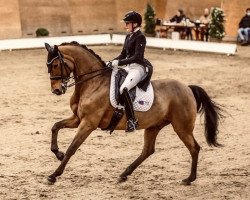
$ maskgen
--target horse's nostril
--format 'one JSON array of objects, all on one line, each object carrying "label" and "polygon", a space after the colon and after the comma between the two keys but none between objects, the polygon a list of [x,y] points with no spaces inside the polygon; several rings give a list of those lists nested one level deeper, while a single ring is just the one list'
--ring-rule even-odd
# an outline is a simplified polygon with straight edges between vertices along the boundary
[{"label": "horse's nostril", "polygon": [[59,89],[55,89],[54,91],[53,89],[53,93],[57,95],[61,95],[62,93]]}]

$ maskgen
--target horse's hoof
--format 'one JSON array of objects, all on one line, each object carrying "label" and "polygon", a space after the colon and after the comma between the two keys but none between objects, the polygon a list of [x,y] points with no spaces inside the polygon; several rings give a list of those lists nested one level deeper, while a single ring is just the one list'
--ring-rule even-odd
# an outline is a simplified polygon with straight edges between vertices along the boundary
[{"label": "horse's hoof", "polygon": [[186,179],[184,179],[183,181],[182,179],[181,185],[187,185],[185,186],[191,185],[191,181],[190,181]]},{"label": "horse's hoof", "polygon": [[118,179],[118,183],[121,183],[126,181],[127,180],[127,176],[120,176]]},{"label": "horse's hoof", "polygon": [[56,178],[53,176],[48,176],[47,181],[48,179],[48,184],[51,185],[52,185],[56,182]]},{"label": "horse's hoof", "polygon": [[64,159],[64,153],[60,151],[56,154],[57,159],[61,161]]}]

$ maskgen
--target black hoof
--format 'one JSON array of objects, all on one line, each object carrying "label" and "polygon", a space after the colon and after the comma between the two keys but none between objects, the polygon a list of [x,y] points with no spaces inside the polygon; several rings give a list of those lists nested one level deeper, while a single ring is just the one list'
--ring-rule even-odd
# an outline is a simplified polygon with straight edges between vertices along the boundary
[{"label": "black hoof", "polygon": [[127,176],[120,176],[118,179],[118,183],[121,183],[127,181]]},{"label": "black hoof", "polygon": [[60,151],[56,154],[57,159],[61,161],[62,161],[64,157],[64,153]]},{"label": "black hoof", "polygon": [[47,179],[49,184],[52,185],[56,182],[56,178],[55,177],[51,175],[50,177],[49,175]]},{"label": "black hoof", "polygon": [[191,185],[191,181],[187,179],[183,179],[185,180],[182,180],[181,185],[187,185],[185,186],[190,185]]}]

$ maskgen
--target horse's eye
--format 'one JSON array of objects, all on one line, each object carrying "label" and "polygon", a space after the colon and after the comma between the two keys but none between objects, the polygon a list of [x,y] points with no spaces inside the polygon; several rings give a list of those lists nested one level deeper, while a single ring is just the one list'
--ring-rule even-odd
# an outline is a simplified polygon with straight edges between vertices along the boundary
[{"label": "horse's eye", "polygon": [[53,65],[54,68],[57,68],[58,66],[58,64]]}]

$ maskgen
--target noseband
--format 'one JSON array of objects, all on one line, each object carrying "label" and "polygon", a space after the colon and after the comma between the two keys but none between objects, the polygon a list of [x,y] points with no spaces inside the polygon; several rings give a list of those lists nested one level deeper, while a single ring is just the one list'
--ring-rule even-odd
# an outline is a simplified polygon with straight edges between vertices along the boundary
[{"label": "noseband", "polygon": [[[80,75],[76,75],[70,76],[71,70],[67,64],[64,60],[64,58],[60,51],[58,49],[58,56],[56,56],[48,62],[46,63],[48,68],[48,73],[51,73],[52,67],[52,63],[57,59],[59,59],[61,71],[61,75],[57,76],[50,76],[50,80],[61,80],[62,82],[62,86],[65,90],[68,88],[83,82],[91,79],[100,75],[106,71],[112,70],[109,66],[96,70]],[[76,78],[83,77],[93,74],[93,76],[86,78],[88,79],[84,79],[77,81],[76,82]],[[65,69],[67,75],[67,73],[68,71],[69,75],[68,77],[63,76],[63,70]],[[70,80],[71,79],[75,80],[70,84],[68,86],[68,83]],[[97,73],[98,72],[100,73]],[[95,73],[97,74],[94,74]]]}]

